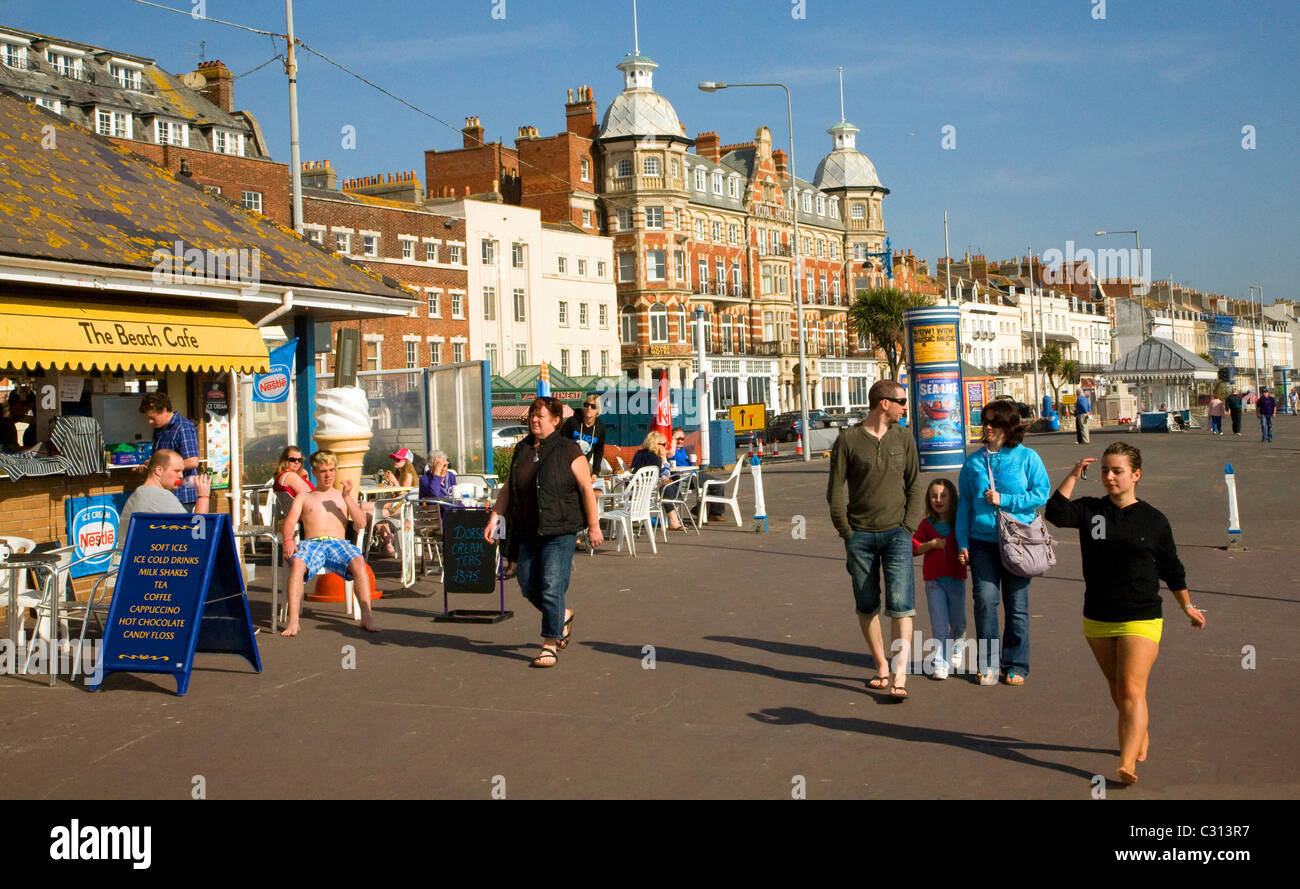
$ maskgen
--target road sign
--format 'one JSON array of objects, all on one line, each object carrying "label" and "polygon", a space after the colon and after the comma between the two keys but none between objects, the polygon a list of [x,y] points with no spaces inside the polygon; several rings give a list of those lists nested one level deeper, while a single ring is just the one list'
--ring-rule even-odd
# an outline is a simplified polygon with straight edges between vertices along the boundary
[{"label": "road sign", "polygon": [[766,406],[762,403],[733,405],[729,409],[729,418],[734,424],[736,433],[746,431],[763,431],[766,427]]}]

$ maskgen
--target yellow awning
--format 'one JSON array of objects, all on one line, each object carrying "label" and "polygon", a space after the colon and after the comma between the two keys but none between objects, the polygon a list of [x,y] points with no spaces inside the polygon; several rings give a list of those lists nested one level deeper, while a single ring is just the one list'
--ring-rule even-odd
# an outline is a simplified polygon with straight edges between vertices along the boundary
[{"label": "yellow awning", "polygon": [[163,308],[124,307],[27,298],[0,299],[0,368],[67,368],[75,371],[132,369],[139,371],[171,370],[269,372],[268,352],[259,331],[247,320],[234,313],[190,309],[175,311]]}]

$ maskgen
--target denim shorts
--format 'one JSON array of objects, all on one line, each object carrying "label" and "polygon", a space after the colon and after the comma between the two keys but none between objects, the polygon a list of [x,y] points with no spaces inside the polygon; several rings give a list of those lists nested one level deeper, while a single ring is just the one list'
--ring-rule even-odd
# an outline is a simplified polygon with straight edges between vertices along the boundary
[{"label": "denim shorts", "polygon": [[873,616],[879,612],[881,607],[880,577],[883,570],[885,582],[885,616],[892,618],[912,617],[915,613],[915,578],[911,534],[901,527],[881,532],[855,531],[845,542],[847,557],[847,569],[851,577],[857,612],[862,615]]}]

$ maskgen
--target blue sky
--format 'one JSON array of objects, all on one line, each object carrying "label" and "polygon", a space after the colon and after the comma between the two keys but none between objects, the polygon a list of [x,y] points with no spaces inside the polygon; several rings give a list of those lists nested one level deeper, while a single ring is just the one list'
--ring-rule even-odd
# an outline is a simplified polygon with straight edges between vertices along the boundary
[{"label": "blue sky", "polygon": [[[1104,0],[1065,0],[1005,0],[983,4],[929,0],[639,0],[640,50],[660,63],[654,86],[673,103],[689,135],[716,129],[724,144],[749,140],[758,125],[770,125],[776,145],[787,143],[783,96],[779,90],[697,91],[698,81],[785,81],[793,93],[797,173],[809,179],[831,143],[825,130],[840,118],[836,65],[844,69],[846,118],[861,128],[857,146],[872,159],[886,187],[885,219],[894,243],[932,261],[943,253],[943,211],[949,210],[951,253],[980,252],[996,259],[1052,249],[1132,246],[1129,237],[1094,238],[1097,229],[1140,229],[1153,276],[1236,297],[1261,283],[1267,299],[1300,297],[1286,268],[1300,236],[1297,36],[1300,32],[1300,4],[1287,0],[1230,3],[1205,0]],[[300,111],[303,159],[330,159],[343,177],[416,169],[423,176],[423,149],[459,147],[463,118],[479,115],[490,139],[513,140],[519,125],[532,124],[546,134],[561,130],[566,89],[592,85],[601,112],[623,85],[615,65],[633,44],[631,0],[370,0],[364,4],[295,0],[298,39],[450,124],[452,130],[395,102],[306,53],[301,56]],[[152,57],[174,73],[193,69],[201,48],[242,75],[276,55],[271,39],[124,0],[9,0],[0,6],[0,23]],[[278,160],[288,162],[287,86],[278,61],[236,81],[235,104],[256,114]],[[207,17],[283,32],[283,0],[204,0]],[[356,149],[341,148],[341,129],[356,126]],[[187,12],[201,0],[158,0]],[[955,127],[955,149],[942,147],[944,127]],[[1242,147],[1246,126],[1254,127],[1255,148]]]}]

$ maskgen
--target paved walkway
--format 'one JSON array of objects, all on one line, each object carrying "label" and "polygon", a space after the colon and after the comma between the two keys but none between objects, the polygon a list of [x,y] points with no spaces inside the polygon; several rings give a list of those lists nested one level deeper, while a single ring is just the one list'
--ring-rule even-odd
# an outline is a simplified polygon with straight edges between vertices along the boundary
[{"label": "paved walkway", "polygon": [[[301,637],[287,640],[258,635],[265,672],[256,676],[239,658],[200,654],[187,697],[173,696],[171,679],[117,674],[99,694],[65,682],[50,690],[39,677],[0,677],[0,784],[6,797],[189,797],[195,776],[203,775],[209,798],[344,797],[487,797],[503,780],[508,797],[787,797],[801,775],[810,798],[1088,798],[1094,773],[1111,774],[1116,760],[1115,718],[1103,682],[1082,638],[1078,545],[1067,536],[1052,576],[1032,582],[1032,674],[1023,689],[911,678],[912,698],[898,705],[862,686],[872,669],[855,621],[841,543],[829,524],[824,498],[826,461],[770,465],[765,475],[771,533],[710,523],[702,537],[676,535],[658,554],[577,556],[570,602],[576,610],[575,641],[554,670],[528,670],[540,621],[515,588],[507,589],[514,620],[491,626],[433,624],[441,590],[426,582],[417,589],[436,597],[386,597],[376,608],[385,632],[371,638],[331,609],[308,612]],[[1300,462],[1300,418],[1281,417],[1273,445],[1200,433],[1142,436],[1097,429],[1087,450],[1063,434],[1030,437],[1056,483],[1076,458],[1121,437],[1142,447],[1148,471],[1139,492],[1172,518],[1195,602],[1208,610],[1209,628],[1195,633],[1172,607],[1151,685],[1152,751],[1137,788],[1109,791],[1113,798],[1295,798],[1300,792],[1293,740],[1299,733],[1296,627],[1300,611],[1300,516],[1295,479]],[[1223,464],[1237,468],[1247,552],[1227,553]],[[269,594],[260,586],[251,593],[256,618],[269,615]],[[928,630],[918,572],[918,629]],[[349,646],[355,647],[355,670],[342,667]],[[1243,649],[1254,652],[1255,669],[1243,669]],[[482,599],[460,598],[461,607],[483,607]]]}]

